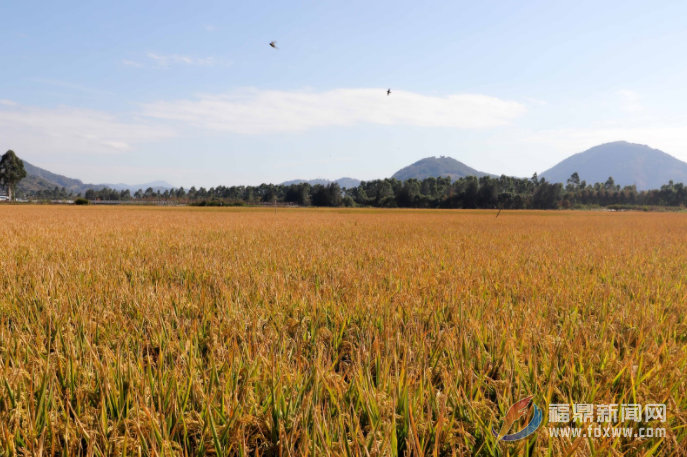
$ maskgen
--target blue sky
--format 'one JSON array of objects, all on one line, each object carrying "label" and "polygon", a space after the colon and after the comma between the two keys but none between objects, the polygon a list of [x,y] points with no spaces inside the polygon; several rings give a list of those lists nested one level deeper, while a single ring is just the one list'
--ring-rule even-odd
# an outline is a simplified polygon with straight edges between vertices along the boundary
[{"label": "blue sky", "polygon": [[[365,180],[390,176],[398,169],[427,156],[449,155],[481,171],[521,176],[543,171],[568,156],[604,142],[623,140],[647,144],[687,161],[687,27],[687,1],[594,1],[444,2],[390,1],[194,2],[160,1],[36,2],[0,2],[0,147],[12,150],[33,164],[88,182],[126,182],[132,184],[161,179],[177,186],[214,186],[349,176]],[[276,39],[279,51],[268,47]]]}]

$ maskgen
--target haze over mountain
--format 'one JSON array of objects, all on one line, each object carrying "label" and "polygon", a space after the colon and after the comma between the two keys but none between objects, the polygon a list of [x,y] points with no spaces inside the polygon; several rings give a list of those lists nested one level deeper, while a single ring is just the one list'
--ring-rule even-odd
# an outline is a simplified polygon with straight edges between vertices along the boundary
[{"label": "haze over mountain", "polygon": [[430,177],[438,177],[447,176],[454,180],[468,176],[475,176],[479,177],[487,175],[492,176],[496,176],[476,170],[450,157],[441,156],[439,157],[429,157],[418,161],[396,172],[392,177],[401,180],[412,178],[421,180]]},{"label": "haze over mountain", "polygon": [[623,186],[636,184],[638,190],[657,189],[670,181],[687,183],[687,164],[664,152],[645,145],[630,143],[623,141],[617,141],[596,146],[568,158],[542,173],[539,177],[544,177],[550,182],[556,182],[565,183],[572,173],[577,172],[581,180],[585,180],[589,184],[604,182],[612,176],[616,184]]},{"label": "haze over mountain", "polygon": [[122,183],[114,184],[99,184],[96,186],[105,187],[117,190],[130,190],[132,193],[140,189],[145,191],[147,188],[151,188],[155,191],[159,190],[162,191],[167,190],[173,188],[173,186],[165,181],[158,180],[153,182],[131,185]]},{"label": "haze over mountain", "polygon": [[345,177],[332,181],[325,179],[318,179],[308,180],[298,179],[287,181],[280,184],[287,186],[293,184],[308,183],[311,185],[321,184],[322,185],[326,185],[334,182],[338,183],[341,188],[351,188],[356,187],[360,184],[360,180],[352,178]]},{"label": "haze over mountain", "polygon": [[[81,180],[69,178],[49,171],[33,165],[24,160],[24,167],[27,173],[27,178],[20,183],[20,185],[34,184],[40,186],[51,186],[48,188],[53,188],[56,186],[65,188],[73,191],[78,189],[79,193],[85,185]],[[31,189],[35,191],[39,189]]]},{"label": "haze over mountain", "polygon": [[83,193],[89,189],[93,189],[98,190],[106,187],[111,189],[122,190],[130,190],[132,193],[140,189],[145,190],[151,186],[155,191],[159,190],[162,191],[174,187],[165,181],[156,181],[148,183],[133,185],[129,185],[121,183],[117,184],[85,184],[81,180],[68,177],[54,173],[31,164],[27,161],[23,161],[25,169],[27,173],[27,177],[19,183],[18,189],[25,191],[51,190],[55,187],[63,187],[67,190],[76,194]]}]

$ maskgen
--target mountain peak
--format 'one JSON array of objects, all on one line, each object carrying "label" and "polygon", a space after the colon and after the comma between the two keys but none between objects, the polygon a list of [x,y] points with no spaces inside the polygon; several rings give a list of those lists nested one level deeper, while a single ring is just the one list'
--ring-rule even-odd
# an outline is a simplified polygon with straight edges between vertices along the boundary
[{"label": "mountain peak", "polygon": [[687,182],[687,164],[664,152],[646,145],[631,143],[624,141],[616,141],[596,146],[567,158],[539,175],[551,182],[565,183],[572,173],[577,172],[582,180],[590,184],[598,182],[605,182],[611,175],[616,183],[622,186],[636,185],[638,190],[657,189],[671,180],[675,182]]},{"label": "mountain peak", "polygon": [[430,177],[449,177],[453,180],[469,176],[475,176],[480,177],[491,174],[478,171],[453,158],[445,156],[436,157],[432,156],[420,160],[396,172],[392,177],[402,181],[410,178],[423,179]]}]

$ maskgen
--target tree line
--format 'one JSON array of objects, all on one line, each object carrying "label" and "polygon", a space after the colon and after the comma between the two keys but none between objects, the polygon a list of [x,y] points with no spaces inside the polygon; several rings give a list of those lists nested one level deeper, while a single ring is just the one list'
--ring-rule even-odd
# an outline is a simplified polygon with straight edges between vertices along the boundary
[{"label": "tree line", "polygon": [[[337,183],[311,185],[307,183],[286,185],[264,184],[257,186],[226,186],[191,188],[187,190],[182,187],[164,190],[140,189],[132,194],[129,190],[101,189],[88,189],[83,196],[87,199],[116,201],[137,200],[141,201],[170,200],[193,204],[231,204],[290,203],[302,206],[337,207],[424,208],[507,209],[549,209],[617,205],[640,206],[687,206],[687,186],[671,181],[659,189],[638,191],[635,186],[617,186],[611,176],[603,183],[588,184],[575,172],[565,184],[548,182],[535,173],[531,178],[470,176],[454,180],[448,177],[400,180],[389,178],[362,182],[356,187],[342,189]],[[26,176],[22,161],[11,150],[0,159],[0,185],[4,185],[11,196],[20,180]],[[33,192],[33,197],[39,199],[62,199],[76,196],[64,188]]]},{"label": "tree line", "polygon": [[360,182],[360,186],[342,189],[337,183],[311,185],[307,183],[285,185],[263,184],[256,186],[219,186],[206,189],[192,187],[186,191],[183,187],[161,191],[149,188],[145,191],[139,190],[132,195],[127,191],[115,191],[110,189],[90,190],[85,195],[87,199],[118,200],[176,200],[192,204],[235,204],[290,203],[302,206],[335,207],[425,208],[506,209],[551,209],[590,206],[632,205],[637,206],[687,206],[687,187],[681,183],[670,182],[656,190],[638,191],[635,186],[618,186],[610,176],[606,182],[587,185],[575,172],[565,185],[546,181],[535,173],[531,178],[470,176],[454,180],[448,177],[399,180],[392,178]]}]

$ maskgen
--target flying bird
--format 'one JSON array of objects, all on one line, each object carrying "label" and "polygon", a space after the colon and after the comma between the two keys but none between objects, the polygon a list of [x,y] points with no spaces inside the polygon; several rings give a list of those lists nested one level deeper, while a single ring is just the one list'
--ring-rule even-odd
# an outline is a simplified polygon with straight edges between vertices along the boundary
[{"label": "flying bird", "polygon": [[387,95],[388,97],[391,93],[391,91],[390,87],[387,91]]},{"label": "flying bird", "polygon": [[268,44],[273,48],[278,49],[279,49],[276,45],[276,41],[273,41]]}]

